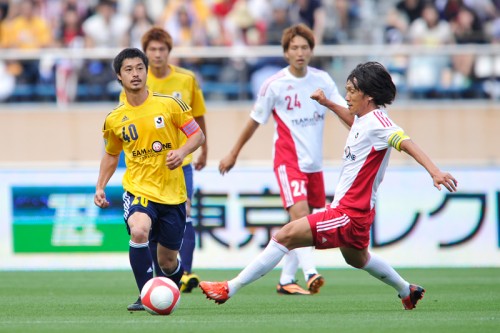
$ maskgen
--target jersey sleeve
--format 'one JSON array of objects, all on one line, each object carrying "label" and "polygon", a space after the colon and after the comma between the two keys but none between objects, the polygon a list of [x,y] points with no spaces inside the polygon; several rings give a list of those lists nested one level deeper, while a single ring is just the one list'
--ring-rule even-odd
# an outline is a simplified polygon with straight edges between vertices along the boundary
[{"label": "jersey sleeve", "polygon": [[200,130],[198,123],[194,119],[192,115],[192,111],[191,107],[181,100],[176,98],[172,97],[172,101],[171,106],[173,108],[172,113],[172,118],[175,124],[188,138]]},{"label": "jersey sleeve", "polygon": [[103,135],[105,147],[105,150],[108,154],[113,155],[118,155],[122,151],[122,147],[123,143],[119,137],[118,138],[112,128],[108,122],[108,117],[105,121],[103,129]]},{"label": "jersey sleeve", "polygon": [[196,117],[200,117],[205,115],[206,111],[206,107],[204,97],[202,91],[196,78],[193,78],[192,97],[192,101],[191,105],[192,109],[192,116],[196,118]]},{"label": "jersey sleeve", "polygon": [[377,150],[388,149],[390,146],[399,147],[400,142],[395,142],[398,133],[404,133],[401,127],[396,124],[388,117],[386,113],[380,110],[374,111],[373,124],[373,131],[372,135],[374,148]]},{"label": "jersey sleeve", "polygon": [[251,112],[250,117],[260,124],[266,124],[275,106],[276,98],[274,93],[270,86],[264,83],[260,90],[259,94]]}]

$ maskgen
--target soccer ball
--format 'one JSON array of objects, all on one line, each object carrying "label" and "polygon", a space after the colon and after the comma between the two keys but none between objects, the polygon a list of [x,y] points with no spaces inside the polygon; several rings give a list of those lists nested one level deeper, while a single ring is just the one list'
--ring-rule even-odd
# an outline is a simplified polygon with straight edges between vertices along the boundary
[{"label": "soccer ball", "polygon": [[165,277],[156,277],[149,280],[144,286],[141,292],[141,300],[144,307],[150,314],[157,315],[170,315],[180,303],[180,291],[176,284],[171,280]]}]

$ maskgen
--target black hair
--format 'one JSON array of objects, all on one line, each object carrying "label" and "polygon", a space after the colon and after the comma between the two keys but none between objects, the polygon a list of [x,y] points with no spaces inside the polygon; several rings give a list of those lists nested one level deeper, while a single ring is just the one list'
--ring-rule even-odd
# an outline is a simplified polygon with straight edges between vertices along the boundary
[{"label": "black hair", "polygon": [[146,55],[140,50],[137,48],[127,48],[123,50],[114,58],[113,63],[113,67],[116,74],[120,74],[120,70],[125,59],[138,58],[140,58],[143,62],[146,68],[146,72],[148,69],[148,59]]},{"label": "black hair", "polygon": [[396,88],[390,75],[383,65],[377,62],[365,62],[367,63],[358,64],[356,68],[351,72],[347,79],[349,81],[353,84],[356,89],[373,98],[373,102],[378,106],[384,106],[393,102],[396,95]]}]

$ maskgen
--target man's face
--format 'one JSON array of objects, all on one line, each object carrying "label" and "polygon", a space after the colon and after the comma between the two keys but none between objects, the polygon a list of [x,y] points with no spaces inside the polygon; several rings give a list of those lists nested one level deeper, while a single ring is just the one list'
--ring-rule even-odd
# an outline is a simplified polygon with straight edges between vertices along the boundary
[{"label": "man's face", "polygon": [[[352,81],[347,81],[345,88],[346,90],[346,94],[345,98],[348,105],[348,108],[351,114],[361,116],[367,113],[368,107],[370,103],[371,98],[356,87]],[[356,81],[356,78],[353,79]]]},{"label": "man's face", "polygon": [[138,91],[144,88],[146,84],[147,77],[147,73],[146,66],[141,58],[129,58],[124,60],[120,69],[120,73],[118,76],[122,83],[122,85],[126,91]]},{"label": "man's face", "polygon": [[307,67],[312,57],[312,51],[306,39],[301,36],[295,36],[290,42],[288,49],[285,53],[285,57],[288,61],[292,69],[297,72],[303,72]]},{"label": "man's face", "polygon": [[162,68],[168,66],[168,60],[170,52],[166,44],[158,41],[152,40],[148,45],[145,51],[145,53],[149,61],[149,65],[156,68]]}]

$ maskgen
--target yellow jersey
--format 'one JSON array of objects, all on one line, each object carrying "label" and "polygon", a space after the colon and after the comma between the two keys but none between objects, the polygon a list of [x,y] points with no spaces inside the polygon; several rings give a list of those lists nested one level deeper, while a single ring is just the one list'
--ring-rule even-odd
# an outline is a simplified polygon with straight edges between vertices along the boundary
[{"label": "yellow jersey", "polygon": [[165,204],[180,204],[186,201],[187,197],[184,175],[181,167],[171,170],[166,165],[166,156],[169,151],[177,149],[185,143],[180,140],[179,132],[182,132],[184,137],[189,137],[200,130],[198,125],[192,116],[190,107],[182,101],[171,96],[163,95],[149,91],[149,96],[142,105],[134,107],[127,102],[126,98],[106,117],[103,130],[106,152],[112,155],[118,155],[123,150],[127,167],[122,182],[125,190],[154,202]]},{"label": "yellow jersey", "polygon": [[[195,75],[192,71],[173,65],[168,65],[170,69],[170,74],[163,78],[156,78],[152,73],[149,67],[148,71],[147,84],[148,89],[151,91],[166,95],[170,95],[181,100],[190,106],[192,110],[192,115],[194,118],[202,116],[206,113],[206,108],[203,94],[201,90]],[[183,160],[183,166],[192,162],[193,158],[192,154],[190,154]],[[183,133],[179,132],[180,138],[183,144],[187,139]],[[119,98],[122,103],[125,98],[123,90]]]}]

